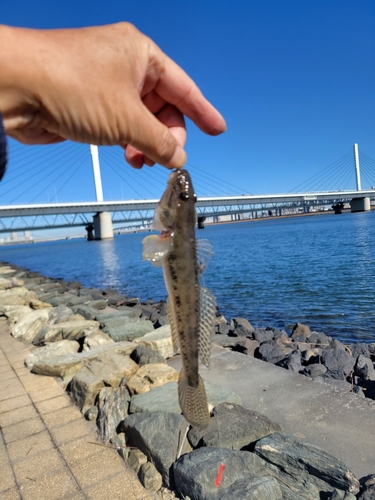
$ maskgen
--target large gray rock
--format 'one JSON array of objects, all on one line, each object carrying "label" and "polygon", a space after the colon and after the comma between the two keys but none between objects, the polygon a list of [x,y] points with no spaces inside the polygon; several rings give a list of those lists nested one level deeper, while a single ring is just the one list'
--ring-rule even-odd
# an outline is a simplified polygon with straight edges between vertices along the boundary
[{"label": "large gray rock", "polygon": [[[183,498],[188,497],[195,500],[227,500],[231,499],[252,500],[278,500],[283,498],[277,481],[269,476],[265,462],[256,455],[245,451],[236,451],[211,447],[207,448],[203,447],[183,456],[173,464],[173,474],[177,491]],[[225,466],[222,472],[222,478],[217,477],[221,464]]]},{"label": "large gray rock", "polygon": [[35,362],[32,369],[33,372],[38,374],[59,377],[63,379],[65,383],[69,382],[72,377],[82,368],[91,361],[109,353],[114,352],[124,355],[129,355],[135,347],[134,343],[126,342],[122,342],[120,343],[115,343],[107,344],[92,348],[91,350],[79,353],[63,355],[53,356],[48,355],[41,357],[41,359]]},{"label": "large gray rock", "polygon": [[375,498],[375,474],[362,478],[361,483],[361,490],[360,494],[357,498],[359,499],[357,500],[374,500]]},{"label": "large gray rock", "polygon": [[365,380],[375,380],[375,374],[374,365],[371,359],[364,356],[364,355],[360,354],[357,359],[355,367],[355,375],[359,376]]},{"label": "large gray rock", "polygon": [[257,412],[243,408],[242,406],[230,403],[221,403],[214,408],[208,427],[203,430],[192,428],[189,432],[188,437],[193,447],[202,446],[208,446],[226,448],[236,450],[246,448],[253,443],[263,437],[282,430],[279,424],[272,421],[265,416]]},{"label": "large gray rock", "polygon": [[99,323],[95,321],[85,320],[78,321],[70,320],[41,328],[38,333],[33,339],[33,344],[39,346],[51,342],[55,342],[59,340],[77,340],[99,329]]},{"label": "large gray rock", "polygon": [[164,484],[169,487],[173,487],[173,481],[171,475],[171,467],[175,460],[182,444],[184,442],[182,453],[188,453],[191,449],[188,443],[184,438],[189,424],[182,416],[172,413],[160,412],[156,412],[152,414],[136,414],[128,416],[121,425],[121,429],[125,432],[127,445],[139,448],[155,466],[162,476]]},{"label": "large gray rock", "polygon": [[151,363],[166,363],[166,359],[161,355],[155,351],[151,349],[147,348],[143,346],[137,345],[136,349],[132,352],[131,357],[139,366],[142,366]]},{"label": "large gray rock", "polygon": [[328,348],[323,351],[322,358],[322,363],[326,366],[327,370],[325,377],[331,377],[331,378],[344,380],[353,371],[355,360],[347,351],[339,348]]},{"label": "large gray rock", "polygon": [[48,324],[52,325],[54,324],[68,321],[71,317],[73,313],[72,309],[68,308],[66,305],[62,304],[62,305],[56,307],[52,307],[49,311]]},{"label": "large gray rock", "polygon": [[140,345],[144,346],[157,352],[165,358],[168,359],[174,355],[174,350],[172,342],[170,325],[168,324],[156,329],[145,335],[141,338],[135,339],[135,342]]},{"label": "large gray rock", "polygon": [[63,340],[34,350],[26,357],[25,361],[25,365],[31,370],[35,364],[40,363],[44,361],[49,358],[57,356],[64,356],[70,354],[77,353],[79,349],[80,345],[77,341]]},{"label": "large gray rock", "polygon": [[71,293],[64,293],[64,294],[49,298],[48,302],[52,305],[54,306],[58,306],[62,304],[64,304],[68,306],[74,306],[79,304],[83,304],[87,302],[93,298],[90,296],[84,296],[80,297]]},{"label": "large gray rock", "polygon": [[121,310],[113,308],[108,308],[104,311],[97,315],[96,320],[100,322],[102,327],[109,325],[112,321],[114,326],[117,326],[117,321],[121,321],[119,317],[128,317],[132,318],[137,317],[133,308],[128,307]]},{"label": "large gray rock", "polygon": [[79,314],[84,317],[85,320],[95,320],[95,319],[98,314],[98,310],[88,305],[83,304],[79,304],[71,307],[71,311],[72,310],[74,314]]},{"label": "large gray rock", "polygon": [[127,381],[126,385],[131,394],[142,394],[156,387],[161,386],[172,381],[178,381],[179,374],[175,369],[164,363],[152,363],[140,367],[134,375]]},{"label": "large gray rock", "polygon": [[31,307],[24,305],[0,305],[0,316],[4,316],[8,319],[8,323],[11,325],[18,322],[33,311]]},{"label": "large gray rock", "polygon": [[[177,382],[170,382],[160,387],[157,387],[144,394],[138,394],[132,397],[130,405],[130,413],[142,412],[143,413],[159,411],[164,411],[181,414],[181,409],[178,401]],[[237,404],[241,404],[241,400],[238,395],[229,389],[215,384],[207,380],[204,381],[208,403],[210,406],[215,406],[223,402],[228,402]]]},{"label": "large gray rock", "polygon": [[105,442],[110,442],[119,447],[123,447],[125,443],[121,436],[117,431],[119,425],[128,415],[128,404],[130,396],[125,386],[115,387],[105,387],[100,390],[98,398],[98,413],[97,424],[100,435]]},{"label": "large gray rock", "polygon": [[138,365],[128,357],[115,353],[111,353],[89,362],[74,376],[69,385],[69,392],[79,408],[84,409],[94,404],[96,397],[102,388],[106,386],[113,387],[118,387],[122,378],[130,378],[137,369]]},{"label": "large gray rock", "polygon": [[10,330],[13,337],[17,339],[25,342],[32,343],[40,331],[47,322],[49,315],[49,309],[38,309],[40,310],[33,311],[25,316],[18,322],[10,326]]},{"label": "large gray rock", "polygon": [[311,500],[319,500],[329,493],[333,493],[337,488],[342,494],[343,499],[346,492],[356,494],[359,490],[359,482],[344,463],[317,447],[300,441],[290,436],[279,433],[275,433],[263,438],[256,443],[254,452],[267,462],[270,472],[279,482],[285,499],[307,498]]},{"label": "large gray rock", "polygon": [[109,323],[107,322],[103,330],[106,333],[115,341],[132,341],[154,330],[153,324],[148,320],[137,319],[124,316],[121,322],[118,326],[113,326],[113,322]]},{"label": "large gray rock", "polygon": [[83,351],[86,351],[98,346],[115,342],[111,339],[108,334],[105,333],[101,330],[95,330],[85,336],[83,346]]}]

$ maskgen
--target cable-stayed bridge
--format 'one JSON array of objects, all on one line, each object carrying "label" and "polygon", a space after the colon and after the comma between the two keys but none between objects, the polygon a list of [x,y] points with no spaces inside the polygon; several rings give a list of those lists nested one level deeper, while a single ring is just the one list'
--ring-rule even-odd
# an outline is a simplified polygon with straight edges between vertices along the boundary
[{"label": "cable-stayed bridge", "polygon": [[[265,195],[240,194],[232,195],[199,197],[196,206],[200,222],[206,219],[215,222],[222,220],[234,220],[256,218],[268,215],[276,216],[327,209],[334,206],[338,214],[348,203],[353,211],[365,211],[371,209],[371,202],[375,202],[375,161],[358,150],[355,144],[354,153],[350,152],[297,187],[298,192],[285,194]],[[28,203],[16,204],[22,184],[30,183],[30,178],[25,182],[26,173],[21,169],[22,161],[8,181],[9,189],[17,194],[12,203],[0,205],[0,233],[5,233],[73,227],[84,227],[91,233],[95,228],[95,237],[99,239],[113,236],[112,225],[129,224],[147,225],[152,219],[158,199],[154,198],[138,200],[104,201],[97,152],[97,148],[92,148],[92,161],[97,201],[60,203],[56,201],[47,203]],[[109,159],[111,166],[116,168],[121,179],[120,165],[107,151],[103,153],[100,147],[101,158]],[[37,160],[38,171],[43,170],[49,176],[54,167],[43,159],[47,166],[41,168],[41,161]],[[63,186],[69,185],[78,167],[73,168],[70,163],[66,170],[71,169],[71,176],[64,180]],[[356,181],[356,189],[344,189],[354,176]],[[198,184],[208,182],[194,173],[194,179],[198,176]],[[361,174],[368,186],[364,190],[361,185]],[[225,181],[220,181],[226,190],[230,184]],[[86,146],[84,161],[89,156]],[[162,187],[159,192],[164,189],[165,182],[161,181]],[[337,185],[339,189],[328,189]],[[58,192],[55,186],[55,199]],[[124,161],[117,156],[118,162]]]}]

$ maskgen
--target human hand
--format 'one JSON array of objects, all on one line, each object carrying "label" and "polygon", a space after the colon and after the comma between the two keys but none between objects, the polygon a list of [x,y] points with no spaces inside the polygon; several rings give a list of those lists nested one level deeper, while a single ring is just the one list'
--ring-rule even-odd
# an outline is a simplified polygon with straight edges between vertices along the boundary
[{"label": "human hand", "polygon": [[187,159],[183,149],[186,139],[184,115],[188,116],[205,134],[216,135],[222,133],[226,127],[223,117],[204,97],[198,88],[182,69],[160,50],[158,46],[129,23],[120,23],[106,26],[63,30],[32,30],[0,26],[0,44],[8,49],[0,52],[0,106],[7,134],[23,143],[34,144],[56,143],[67,139],[79,142],[103,145],[120,145],[124,147],[126,160],[135,168],[159,163],[169,168],[180,168]]}]

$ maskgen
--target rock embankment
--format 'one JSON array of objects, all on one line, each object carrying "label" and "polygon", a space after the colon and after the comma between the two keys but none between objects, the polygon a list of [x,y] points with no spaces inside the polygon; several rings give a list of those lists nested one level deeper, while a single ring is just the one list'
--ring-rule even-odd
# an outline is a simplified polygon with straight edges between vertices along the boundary
[{"label": "rock embankment", "polygon": [[[238,394],[205,381],[211,416],[209,427],[202,431],[191,427],[181,414],[177,396],[177,372],[166,364],[166,359],[174,354],[164,301],[142,303],[136,298],[129,298],[111,289],[102,290],[83,288],[79,283],[53,280],[17,267],[4,264],[0,267],[0,315],[7,317],[11,334],[19,340],[36,346],[24,362],[31,372],[59,378],[75,403],[87,419],[95,420],[102,440],[115,448],[137,473],[141,481],[155,499],[189,498],[193,500],[238,498],[259,500],[291,499],[371,499],[375,493],[374,477],[364,478],[361,485],[344,463],[320,449],[285,434],[279,424],[256,412],[242,407]],[[310,332],[307,326],[296,325],[291,335],[272,328],[254,329],[246,319],[237,318],[229,322],[218,316],[213,341],[223,346],[279,365],[325,382],[338,384],[363,396],[371,397],[374,371],[372,346],[357,345],[345,346],[321,333]]]}]

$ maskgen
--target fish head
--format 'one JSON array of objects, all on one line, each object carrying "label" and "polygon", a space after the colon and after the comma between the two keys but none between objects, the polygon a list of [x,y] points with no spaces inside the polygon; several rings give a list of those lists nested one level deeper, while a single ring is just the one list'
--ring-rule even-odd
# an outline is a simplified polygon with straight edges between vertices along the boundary
[{"label": "fish head", "polygon": [[170,234],[174,231],[178,219],[183,211],[187,216],[191,216],[195,219],[195,206],[196,198],[189,173],[184,169],[180,169],[172,172],[169,178],[166,189],[161,198],[155,211],[153,227],[161,231],[166,234]]}]

